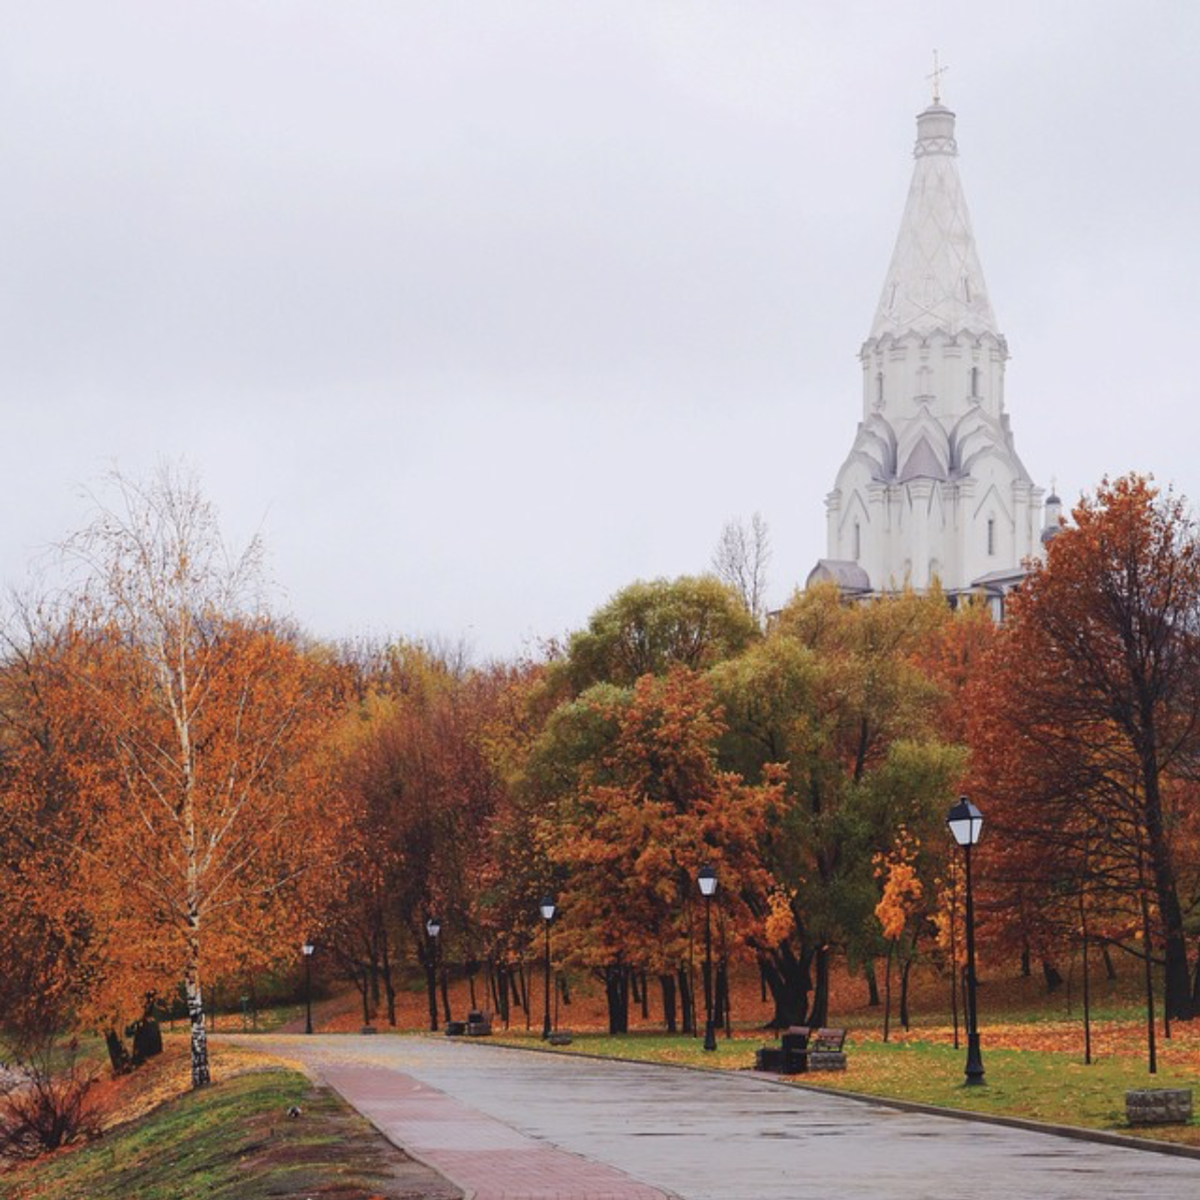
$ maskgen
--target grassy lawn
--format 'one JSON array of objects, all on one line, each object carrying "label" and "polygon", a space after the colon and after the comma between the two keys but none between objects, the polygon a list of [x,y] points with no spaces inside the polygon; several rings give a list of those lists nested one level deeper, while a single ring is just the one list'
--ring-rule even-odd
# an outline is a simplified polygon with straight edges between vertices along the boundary
[{"label": "grassy lawn", "polygon": [[[202,1197],[247,1200],[258,1198],[319,1196],[324,1200],[384,1200],[388,1197],[449,1197],[458,1195],[425,1168],[404,1157],[329,1091],[316,1087],[303,1074],[284,1068],[268,1068],[235,1075],[198,1092],[185,1092],[141,1116],[107,1131],[99,1140],[0,1175],[0,1198],[13,1200],[198,1200]],[[297,1119],[288,1118],[287,1109],[296,1104],[303,1110]]]},{"label": "grassy lawn", "polygon": [[[965,1050],[913,1035],[885,1044],[874,1036],[852,1033],[847,1044],[848,1070],[797,1077],[803,1084],[939,1106],[1148,1136],[1200,1146],[1200,1124],[1149,1131],[1133,1130],[1124,1123],[1124,1094],[1127,1089],[1143,1087],[1197,1087],[1198,1073],[1190,1063],[1171,1063],[1167,1053],[1156,1076],[1149,1075],[1143,1058],[1127,1054],[1105,1056],[1085,1067],[1077,1054],[1057,1050],[1000,1048],[983,1043],[986,1087],[962,1087]],[[575,1053],[723,1069],[748,1070],[756,1047],[770,1042],[760,1033],[738,1033],[730,1040],[719,1037],[717,1052],[705,1052],[699,1038],[645,1034],[614,1036],[596,1033],[577,1034],[569,1047],[553,1049],[558,1053]],[[509,1034],[496,1036],[494,1040],[512,1045],[545,1045],[535,1037]]]}]

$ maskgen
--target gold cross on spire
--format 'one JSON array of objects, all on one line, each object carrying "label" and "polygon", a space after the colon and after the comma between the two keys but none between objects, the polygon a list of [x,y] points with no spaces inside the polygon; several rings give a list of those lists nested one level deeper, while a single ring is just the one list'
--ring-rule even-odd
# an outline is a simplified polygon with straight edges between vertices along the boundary
[{"label": "gold cross on spire", "polygon": [[935,105],[940,104],[941,98],[940,90],[941,76],[950,69],[946,66],[939,66],[938,52],[935,48],[933,51],[933,60],[934,68],[932,73],[926,76],[927,80],[931,81],[932,91],[932,100]]}]

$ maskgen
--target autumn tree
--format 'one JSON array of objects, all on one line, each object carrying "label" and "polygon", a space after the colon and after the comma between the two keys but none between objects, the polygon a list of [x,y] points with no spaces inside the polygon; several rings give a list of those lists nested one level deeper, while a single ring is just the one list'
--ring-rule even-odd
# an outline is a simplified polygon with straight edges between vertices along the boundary
[{"label": "autumn tree", "polygon": [[1184,500],[1136,475],[1102,483],[1094,497],[1085,497],[1015,598],[994,661],[994,683],[980,694],[977,711],[993,714],[974,734],[979,785],[994,791],[997,812],[1010,828],[1041,848],[1042,860],[1011,865],[1048,891],[1063,872],[1080,877],[1077,861],[1087,848],[1092,891],[1120,904],[1124,895],[1145,915],[1140,949],[1131,938],[1122,942],[1132,953],[1152,954],[1149,914],[1152,905],[1164,969],[1167,1013],[1172,1019],[1189,1019],[1195,1010],[1188,965],[1186,921],[1198,894],[1196,763],[1200,756],[1200,539]]},{"label": "autumn tree", "polygon": [[888,945],[885,984],[885,1004],[883,1040],[888,1041],[891,1011],[891,983],[893,960],[899,949],[901,957],[902,980],[900,1006],[900,1020],[905,1028],[909,1028],[908,1007],[908,981],[925,910],[927,890],[918,868],[920,843],[902,827],[898,831],[893,847],[887,854],[877,853],[874,859],[876,877],[882,881],[882,892],[874,912]]},{"label": "autumn tree", "polygon": [[729,953],[739,954],[755,921],[744,896],[768,891],[769,879],[757,855],[766,820],[779,802],[782,787],[769,769],[754,787],[718,767],[716,753],[724,723],[702,676],[678,666],[663,677],[643,675],[630,690],[601,684],[557,715],[539,752],[544,760],[568,765],[569,784],[545,815],[543,838],[549,859],[565,869],[570,882],[561,895],[563,953],[594,970],[606,985],[611,1033],[627,1029],[627,982],[630,968],[637,963],[661,976],[665,1001],[686,962],[692,939],[697,870],[708,863],[718,870]]},{"label": "autumn tree", "polygon": [[[265,965],[299,945],[325,868],[335,858],[339,818],[336,802],[321,790],[315,759],[332,710],[326,664],[291,631],[271,620],[259,604],[259,547],[232,558],[221,540],[214,512],[191,480],[166,469],[144,487],[114,476],[115,501],[64,548],[76,571],[58,639],[60,651],[38,678],[47,718],[46,739],[66,780],[63,809],[31,837],[56,846],[73,862],[93,941],[103,947],[104,987],[93,988],[83,1013],[115,1022],[142,1012],[145,991],[183,983],[191,1029],[191,1070],[194,1087],[209,1082],[203,977],[233,962]],[[33,766],[13,781],[13,789],[36,797],[44,785]]]},{"label": "autumn tree", "polygon": [[[713,669],[710,676],[729,725],[722,744],[722,762],[754,783],[767,764],[786,763],[786,799],[779,817],[767,829],[760,851],[776,883],[771,912],[764,897],[756,902],[776,936],[762,938],[755,947],[776,1007],[775,1024],[824,1024],[827,1019],[831,954],[838,948],[861,961],[880,949],[874,910],[880,890],[872,869],[873,856],[890,850],[901,825],[931,845],[962,764],[962,755],[939,736],[940,688],[915,662],[916,653],[953,617],[939,596],[921,597],[910,594],[862,605],[845,605],[833,588],[815,588],[792,599],[762,643]],[[788,921],[783,920],[780,897],[786,897]]]},{"label": "autumn tree", "polygon": [[[365,673],[365,685],[348,713],[333,755],[337,787],[353,809],[355,830],[351,887],[329,917],[328,930],[344,972],[361,988],[366,1022],[381,980],[386,993],[389,1021],[395,1022],[393,964],[400,959],[414,959],[425,969],[431,1027],[437,1027],[439,981],[443,1014],[449,1020],[445,965],[452,958],[470,965],[499,946],[496,926],[485,919],[486,891],[494,882],[486,847],[502,786],[491,761],[497,717],[514,672],[502,666],[472,667],[416,643],[399,643],[385,649]],[[438,955],[443,971],[438,976],[425,921],[435,913],[441,920]]]},{"label": "autumn tree", "polygon": [[[0,951],[6,968],[0,975],[0,1025],[18,1041],[33,1040],[67,1026],[101,963],[79,880],[79,862],[71,847],[84,819],[62,746],[56,734],[50,683],[60,671],[69,640],[48,613],[14,596],[0,628],[0,812],[0,886],[7,901],[0,910]],[[80,738],[93,738],[94,730],[79,730]],[[44,836],[53,827],[59,835]]]}]

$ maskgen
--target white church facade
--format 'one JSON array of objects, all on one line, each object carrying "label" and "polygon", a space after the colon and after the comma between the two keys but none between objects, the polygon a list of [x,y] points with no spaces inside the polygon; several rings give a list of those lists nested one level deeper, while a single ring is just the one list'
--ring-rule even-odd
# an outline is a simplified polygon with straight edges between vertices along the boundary
[{"label": "white church facade", "polygon": [[955,115],[936,99],[918,118],[914,170],[901,226],[870,332],[859,353],[862,369],[862,415],[855,441],[826,499],[827,553],[809,575],[808,584],[831,579],[849,595],[878,595],[908,586],[924,591],[937,579],[952,601],[963,594],[987,595],[998,613],[1005,593],[1023,578],[1022,561],[1040,553],[1044,535],[1058,526],[1059,498],[1043,496],[1017,454],[1003,399],[1008,345],[997,324],[987,290],[956,165]]}]

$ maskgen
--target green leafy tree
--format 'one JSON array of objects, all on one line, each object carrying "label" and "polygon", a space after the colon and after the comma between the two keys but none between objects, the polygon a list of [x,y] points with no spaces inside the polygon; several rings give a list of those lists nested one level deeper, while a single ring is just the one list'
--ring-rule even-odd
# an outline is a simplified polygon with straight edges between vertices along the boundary
[{"label": "green leafy tree", "polygon": [[570,636],[566,655],[552,673],[552,682],[579,694],[595,683],[605,682],[629,688],[643,675],[664,675],[673,665],[699,672],[742,651],[759,636],[757,623],[736,592],[712,576],[702,576],[634,583],[621,591],[591,617],[587,629]]},{"label": "green leafy tree", "polygon": [[[835,589],[820,588],[797,595],[780,616],[768,638],[739,657],[715,667],[710,676],[729,723],[723,742],[723,762],[753,783],[773,763],[786,765],[786,804],[765,835],[761,851],[777,886],[772,897],[750,897],[764,919],[764,933],[755,947],[776,1006],[775,1024],[821,1024],[827,1020],[830,955],[838,947],[861,959],[882,949],[873,911],[880,895],[871,860],[891,847],[901,826],[920,836],[938,824],[964,760],[960,751],[938,739],[939,687],[914,663],[914,655],[943,623],[953,619],[941,598],[906,595],[865,605],[843,605]],[[779,899],[786,897],[791,919],[787,936],[780,936]]]}]

